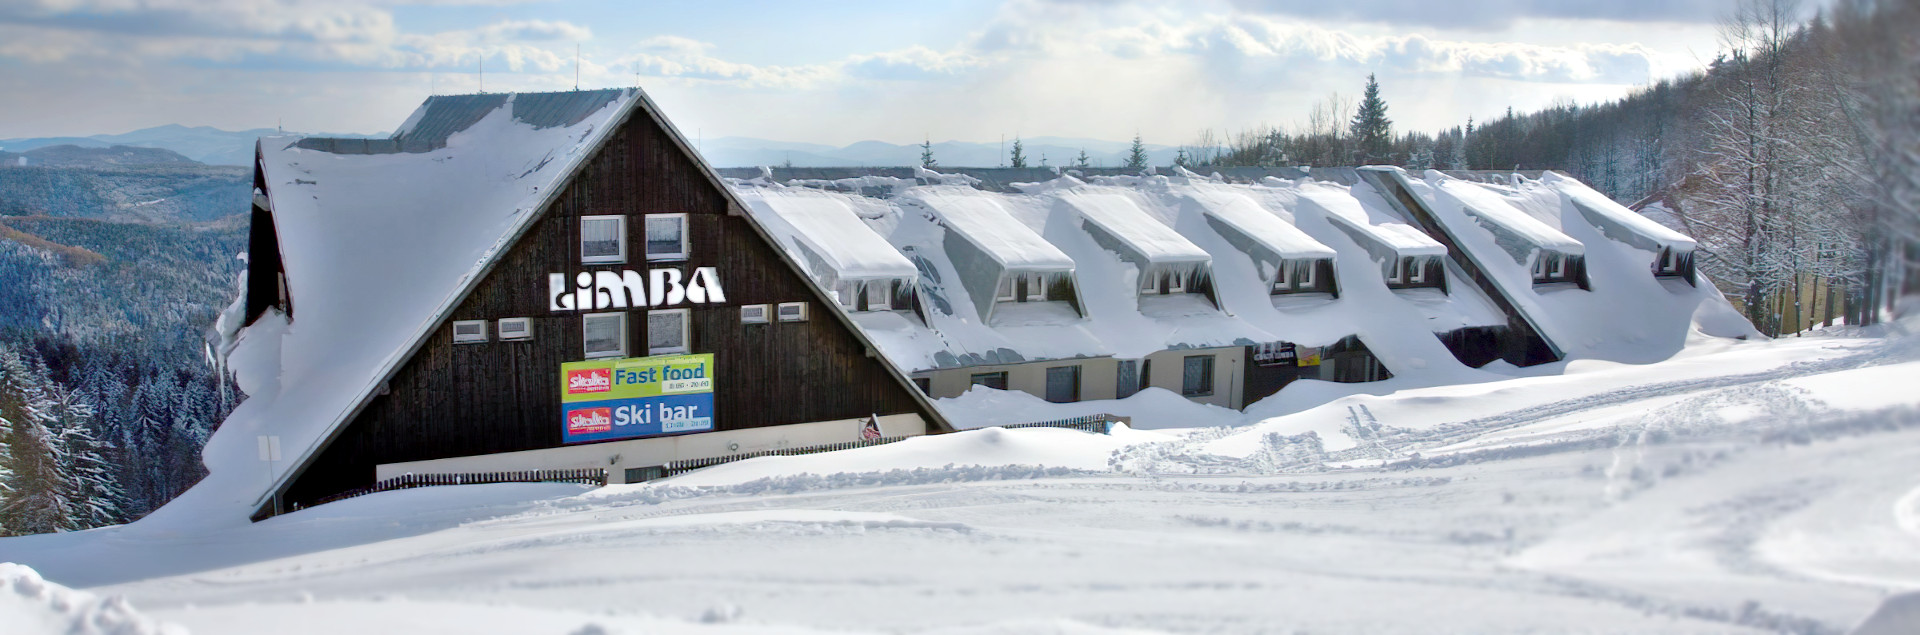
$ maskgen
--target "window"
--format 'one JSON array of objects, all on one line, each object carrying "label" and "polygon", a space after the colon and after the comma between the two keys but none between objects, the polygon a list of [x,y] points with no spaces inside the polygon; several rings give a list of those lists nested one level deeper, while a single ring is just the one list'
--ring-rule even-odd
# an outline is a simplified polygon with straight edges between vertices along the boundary
[{"label": "window", "polygon": [[463,321],[454,321],[453,326],[453,336],[455,344],[466,343],[479,343],[488,341],[487,324],[486,320],[467,320]]},{"label": "window", "polygon": [[650,261],[667,260],[685,260],[689,255],[687,230],[688,216],[683,213],[673,214],[653,214],[645,216],[646,248],[646,259]]},{"label": "window", "polygon": [[931,396],[931,377],[913,377],[912,380],[918,390],[919,390],[925,395]]},{"label": "window", "polygon": [[1297,261],[1296,267],[1298,274],[1298,281],[1297,288],[1302,291],[1306,291],[1315,288],[1316,284],[1316,276],[1318,265],[1318,261],[1307,260],[1309,261]]},{"label": "window", "polygon": [[1002,302],[1010,302],[1015,300],[1014,286],[1015,286],[1014,278],[1010,276],[1002,276],[996,296],[996,300]]},{"label": "window", "polygon": [[1410,282],[1416,284],[1421,284],[1427,282],[1427,266],[1430,258],[1422,257],[1408,259],[1409,276]]},{"label": "window", "polygon": [[1075,402],[1079,400],[1080,385],[1080,365],[1047,368],[1046,372],[1045,399],[1050,402],[1061,403]]},{"label": "window", "polygon": [[1388,284],[1401,284],[1404,280],[1405,267],[1409,259],[1401,258],[1392,258],[1386,264],[1386,268],[1385,279]]},{"label": "window", "polygon": [[970,384],[1001,390],[1007,390],[1007,373],[1003,371],[1002,372],[980,373],[972,374],[970,378]]},{"label": "window", "polygon": [[1271,291],[1275,293],[1285,293],[1293,290],[1293,278],[1295,274],[1295,269],[1299,266],[1297,261],[1282,261],[1273,282]]},{"label": "window", "polygon": [[869,281],[864,286],[864,291],[866,295],[866,303],[865,310],[872,311],[885,311],[890,309],[890,304],[893,282],[886,280]]},{"label": "window", "polygon": [[627,326],[626,313],[598,313],[583,315],[583,341],[585,357],[590,359],[626,356]]},{"label": "window", "polygon": [[1562,255],[1554,255],[1551,267],[1551,277],[1555,279],[1564,279],[1568,277],[1567,273],[1571,257]]},{"label": "window", "polygon": [[1043,281],[1043,274],[1036,273],[1026,274],[1026,280],[1027,284],[1024,296],[1026,301],[1035,302],[1041,302],[1046,300],[1046,294],[1045,285]]},{"label": "window", "polygon": [[1210,355],[1185,356],[1183,366],[1182,395],[1187,397],[1208,396],[1213,394],[1214,380],[1213,376],[1214,356]]},{"label": "window", "polygon": [[1533,277],[1536,281],[1545,279],[1547,270],[1547,260],[1549,256],[1545,251],[1536,253],[1531,272]]},{"label": "window", "polygon": [[858,282],[841,280],[835,284],[835,296],[839,305],[849,311],[858,310],[857,300],[858,288]]},{"label": "window", "polygon": [[527,340],[532,339],[530,323],[530,318],[505,318],[498,321],[498,328],[499,338],[504,341]]},{"label": "window", "polygon": [[647,313],[647,327],[648,355],[686,354],[690,352],[690,309],[671,309],[651,311]]},{"label": "window", "polygon": [[1186,276],[1180,273],[1170,273],[1168,276],[1168,293],[1184,293],[1186,284]]},{"label": "window", "polygon": [[1116,398],[1125,398],[1138,392],[1141,386],[1138,360],[1119,360],[1116,373]]},{"label": "window", "polygon": [[626,218],[622,216],[583,216],[580,221],[581,239],[581,263],[586,264],[609,264],[626,262]]},{"label": "window", "polygon": [[788,302],[778,304],[776,312],[776,316],[779,322],[801,322],[807,320],[807,305],[803,302]]},{"label": "window", "polygon": [[765,304],[759,304],[755,305],[744,305],[740,307],[740,318],[742,324],[765,324],[769,322],[768,310],[769,306]]},{"label": "window", "polygon": [[1143,294],[1154,294],[1159,292],[1159,281],[1157,276],[1142,271],[1140,275],[1140,292]]}]

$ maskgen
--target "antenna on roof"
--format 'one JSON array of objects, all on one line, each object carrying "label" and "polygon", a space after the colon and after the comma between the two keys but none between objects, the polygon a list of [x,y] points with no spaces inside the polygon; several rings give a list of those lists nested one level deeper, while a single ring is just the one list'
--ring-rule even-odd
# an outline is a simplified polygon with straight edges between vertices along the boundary
[{"label": "antenna on roof", "polygon": [[580,45],[576,42],[576,74],[574,88],[575,92],[579,90],[580,62]]},{"label": "antenna on roof", "polygon": [[479,93],[484,94],[484,53],[480,53],[477,63],[478,69],[478,73]]}]

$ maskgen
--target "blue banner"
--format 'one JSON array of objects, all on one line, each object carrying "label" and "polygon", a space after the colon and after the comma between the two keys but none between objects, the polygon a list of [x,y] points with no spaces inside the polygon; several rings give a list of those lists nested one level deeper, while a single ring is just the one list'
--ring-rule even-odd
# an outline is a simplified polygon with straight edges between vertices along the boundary
[{"label": "blue banner", "polygon": [[681,433],[710,431],[714,429],[714,397],[711,392],[570,403],[564,405],[564,443],[574,443]]}]

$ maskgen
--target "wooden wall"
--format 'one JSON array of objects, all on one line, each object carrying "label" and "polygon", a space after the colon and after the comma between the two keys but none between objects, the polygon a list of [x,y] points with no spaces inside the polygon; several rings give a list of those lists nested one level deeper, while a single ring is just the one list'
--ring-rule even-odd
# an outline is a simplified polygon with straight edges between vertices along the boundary
[{"label": "wooden wall", "polygon": [[[645,271],[642,213],[689,213],[690,260],[651,266],[717,267],[727,297],[724,304],[678,305],[692,309],[692,352],[715,354],[716,428],[722,430],[913,412],[931,420],[914,399],[830,312],[837,309],[816,303],[805,279],[785,265],[742,216],[728,216],[726,197],[645,113],[638,110],[567,186],[567,190],[389,382],[389,393],[375,399],[286,491],[286,502],[308,504],[322,496],[372,484],[376,464],[562,446],[560,364],[584,358],[581,311],[549,312],[547,274],[622,269]],[[578,216],[629,214],[627,265],[579,265]],[[530,317],[534,336],[530,341],[453,345],[450,321]],[[807,301],[808,322],[742,325],[739,305]],[[642,309],[629,311],[629,352],[644,356],[645,321]]]}]

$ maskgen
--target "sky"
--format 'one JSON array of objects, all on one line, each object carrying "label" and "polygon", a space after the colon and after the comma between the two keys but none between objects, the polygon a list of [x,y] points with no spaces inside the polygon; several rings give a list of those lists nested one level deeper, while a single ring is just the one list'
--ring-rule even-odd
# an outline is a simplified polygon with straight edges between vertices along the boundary
[{"label": "sky", "polygon": [[1375,0],[1195,0],[1183,2],[1108,0],[705,2],[454,0],[0,0],[0,138],[117,133],[166,124],[339,133],[390,132],[429,94],[573,89],[618,86],[642,86],[689,137],[739,136],[839,146],[863,140],[909,143],[1054,136],[1190,144],[1203,129],[1225,135],[1266,125],[1301,130],[1316,105],[1360,94],[1369,74],[1377,75],[1396,130],[1432,130],[1569,100],[1584,103],[1620,98],[1639,85],[1703,68],[1717,50],[1714,22],[1734,0],[1613,0],[1608,2]]}]

